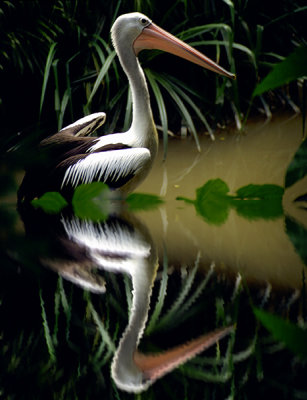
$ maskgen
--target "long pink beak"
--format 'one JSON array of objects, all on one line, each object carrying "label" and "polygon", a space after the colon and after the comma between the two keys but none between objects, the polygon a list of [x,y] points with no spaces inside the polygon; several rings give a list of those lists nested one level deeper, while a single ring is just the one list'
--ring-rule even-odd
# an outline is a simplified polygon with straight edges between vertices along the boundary
[{"label": "long pink beak", "polygon": [[224,76],[235,79],[235,75],[227,71],[203,54],[166,31],[162,29],[153,23],[144,28],[142,32],[134,42],[133,46],[136,56],[142,49],[156,49],[165,51],[178,56]]},{"label": "long pink beak", "polygon": [[234,326],[228,326],[208,333],[188,342],[161,353],[155,354],[144,354],[137,351],[134,354],[134,361],[138,368],[143,372],[143,376],[145,380],[149,380],[152,383],[185,362],[216,343],[228,334],[234,330]]}]

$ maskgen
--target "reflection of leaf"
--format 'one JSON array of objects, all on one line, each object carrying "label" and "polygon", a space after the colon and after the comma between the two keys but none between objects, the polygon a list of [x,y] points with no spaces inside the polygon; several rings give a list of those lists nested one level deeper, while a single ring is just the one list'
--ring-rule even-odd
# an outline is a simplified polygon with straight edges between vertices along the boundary
[{"label": "reflection of leaf", "polygon": [[212,179],[207,182],[201,187],[196,190],[196,200],[192,200],[182,197],[177,197],[177,200],[182,200],[188,203],[193,203],[198,214],[203,217],[206,222],[210,224],[220,225],[224,223],[227,219],[229,211],[230,201],[230,197],[227,196],[229,189],[226,183],[220,179]]},{"label": "reflection of leaf", "polygon": [[307,47],[299,47],[283,61],[275,65],[271,71],[256,87],[253,93],[253,96],[256,96],[273,89],[279,87],[299,78],[307,75],[306,71],[307,59]]},{"label": "reflection of leaf", "polygon": [[252,220],[261,218],[266,220],[278,218],[283,215],[282,200],[281,198],[279,199],[268,199],[264,200],[260,199],[256,200],[234,200],[231,205],[234,206],[238,214],[248,219]]},{"label": "reflection of leaf", "polygon": [[195,206],[197,213],[203,217],[206,222],[211,224],[220,225],[224,223],[227,219],[229,213],[230,201],[230,197],[227,196],[229,189],[226,183],[220,179],[209,180],[209,181],[201,187],[197,189],[196,194]]},{"label": "reflection of leaf", "polygon": [[130,212],[131,211],[146,210],[153,209],[157,207],[164,202],[159,196],[148,194],[136,193],[132,193],[127,197],[126,201],[128,204]]},{"label": "reflection of leaf", "polygon": [[231,207],[235,208],[238,214],[249,219],[256,219],[260,218],[267,219],[271,219],[279,217],[283,215],[282,200],[284,189],[279,186],[270,184],[258,185],[251,184],[243,187],[237,190],[237,196],[228,195],[229,189],[226,183],[220,179],[209,180],[209,181],[201,187],[196,190],[196,200],[192,200],[177,196],[177,200],[183,200],[188,203],[193,203],[198,214],[202,216],[207,223],[219,225],[223,224],[227,219]]},{"label": "reflection of leaf", "polygon": [[286,321],[279,317],[266,312],[257,308],[253,309],[255,315],[260,322],[268,329],[275,339],[282,342],[293,352],[297,355],[303,358],[307,358],[307,331],[290,322]]},{"label": "reflection of leaf", "polygon": [[77,187],[74,193],[72,200],[72,205],[75,213],[79,218],[84,219],[88,219],[94,221],[102,221],[106,219],[109,213],[110,205],[110,196],[111,192],[107,185],[101,182],[94,182],[90,184],[83,184]]},{"label": "reflection of leaf", "polygon": [[291,241],[297,252],[300,256],[306,266],[307,266],[307,245],[306,247],[307,239],[307,232],[305,228],[301,225],[286,217],[285,222],[286,232],[288,235]]},{"label": "reflection of leaf", "polygon": [[272,219],[277,218],[283,215],[282,200],[284,189],[279,186],[270,184],[258,185],[250,184],[237,190],[237,197],[233,200],[232,205],[236,210],[238,214],[249,219],[257,219],[261,218],[266,219]]},{"label": "reflection of leaf", "polygon": [[237,197],[241,199],[267,199],[280,198],[283,196],[284,190],[281,186],[270,184],[257,185],[255,184],[249,184],[251,185],[244,186],[237,190]]},{"label": "reflection of leaf", "polygon": [[31,203],[35,208],[39,208],[43,209],[46,213],[53,214],[59,213],[68,203],[67,202],[60,193],[56,192],[47,192],[40,197],[40,198],[32,200]]},{"label": "reflection of leaf", "polygon": [[288,167],[287,170],[285,178],[285,187],[288,187],[304,177],[307,173],[307,140],[305,139],[298,149]]}]

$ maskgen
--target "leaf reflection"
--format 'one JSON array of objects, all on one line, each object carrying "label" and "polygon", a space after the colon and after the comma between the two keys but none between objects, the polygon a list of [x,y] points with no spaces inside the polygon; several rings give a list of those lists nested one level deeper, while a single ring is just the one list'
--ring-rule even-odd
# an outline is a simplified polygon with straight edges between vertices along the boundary
[{"label": "leaf reflection", "polygon": [[222,179],[212,179],[207,182],[201,187],[196,189],[196,199],[193,200],[182,197],[177,197],[177,200],[182,200],[188,203],[194,204],[197,214],[201,216],[208,224],[217,225],[221,225],[226,222],[231,208],[235,209],[239,215],[250,220],[263,219],[275,219],[283,216],[282,199],[284,189],[277,185],[270,184],[258,185],[252,184],[242,187],[237,190],[236,195],[230,195],[228,186]]}]

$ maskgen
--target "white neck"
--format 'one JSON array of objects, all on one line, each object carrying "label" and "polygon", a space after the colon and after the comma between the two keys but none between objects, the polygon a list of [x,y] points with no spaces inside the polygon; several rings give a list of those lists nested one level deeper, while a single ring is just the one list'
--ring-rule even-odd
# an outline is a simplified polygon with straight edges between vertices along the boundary
[{"label": "white neck", "polygon": [[112,376],[118,387],[124,390],[137,392],[143,389],[147,385],[143,381],[143,375],[134,362],[134,354],[137,349],[139,341],[143,334],[148,315],[152,287],[158,266],[156,256],[151,255],[147,260],[142,259],[136,260],[131,264],[130,269],[133,289],[132,294],[132,304],[130,314],[129,322],[120,341],[112,363]]},{"label": "white neck", "polygon": [[133,47],[128,46],[123,42],[119,41],[116,45],[116,49],[122,66],[128,78],[132,95],[133,109],[133,117],[131,126],[127,133],[133,142],[133,146],[148,148],[151,152],[152,158],[154,158],[156,154],[158,143],[158,139],[150,105],[150,101],[148,89],[144,73],[134,52]]}]

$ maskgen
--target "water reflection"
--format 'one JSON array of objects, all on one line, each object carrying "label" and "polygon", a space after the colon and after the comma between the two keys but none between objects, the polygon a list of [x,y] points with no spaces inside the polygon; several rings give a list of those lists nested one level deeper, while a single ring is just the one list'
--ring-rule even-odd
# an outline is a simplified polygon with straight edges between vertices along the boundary
[{"label": "water reflection", "polygon": [[[139,191],[164,195],[165,202],[155,209],[139,210],[133,216],[124,209],[100,208],[101,200],[94,204],[100,211],[100,223],[78,218],[65,211],[59,216],[49,215],[30,206],[20,210],[29,240],[25,239],[20,221],[4,209],[8,230],[0,233],[1,245],[18,263],[17,273],[1,280],[0,306],[7,311],[4,333],[4,345],[0,347],[0,358],[8,360],[22,360],[11,374],[15,381],[16,371],[26,371],[24,358],[40,370],[48,371],[42,375],[37,374],[49,391],[50,374],[58,383],[64,377],[69,384],[61,386],[57,393],[62,393],[86,378],[86,398],[101,398],[101,391],[109,390],[119,397],[114,385],[105,383],[110,375],[109,361],[112,362],[112,375],[117,386],[127,391],[139,392],[192,357],[190,361],[151,387],[146,395],[150,398],[161,397],[160,388],[167,395],[169,385],[179,398],[187,387],[194,398],[203,398],[206,389],[209,397],[223,398],[241,396],[252,399],[255,395],[253,382],[259,382],[257,395],[278,387],[285,398],[291,393],[295,397],[306,398],[306,363],[301,363],[258,324],[253,313],[253,307],[268,309],[275,314],[291,320],[302,330],[306,325],[306,239],[307,226],[306,209],[296,199],[307,190],[306,177],[281,193],[273,212],[243,212],[243,203],[234,203],[232,197],[239,189],[249,184],[272,184],[282,188],[286,169],[301,140],[300,121],[285,121],[282,132],[279,125],[270,124],[266,127],[253,126],[249,136],[230,135],[224,140],[204,143],[202,154],[197,153],[193,142],[172,142],[166,163],[159,163]],[[65,295],[65,290],[52,287],[48,298],[49,281],[42,291],[51,323],[53,337],[43,337],[42,310],[32,312],[39,304],[35,279],[30,273],[32,302],[29,308],[26,302],[21,312],[12,289],[19,279],[19,297],[25,299],[31,296],[18,269],[25,270],[35,256],[42,264],[87,291],[80,291],[68,283],[65,288],[79,300],[86,298],[87,318],[82,315],[84,305],[66,302],[69,312],[68,321],[75,312],[80,325],[67,323],[65,336],[81,335],[54,347],[57,355],[73,347],[76,362],[68,360],[50,373],[47,349],[49,339],[61,342],[53,300]],[[223,217],[215,218],[195,190],[218,178],[226,189],[227,202],[221,201]],[[209,351],[194,357],[229,331],[213,331],[213,335],[198,336],[204,332],[233,323],[237,330]],[[47,350],[35,359],[30,346],[32,337],[41,337],[40,348]],[[16,315],[15,321],[25,320],[12,336],[9,330],[12,320],[11,314]],[[24,327],[37,323],[26,340],[22,338]],[[83,200],[83,205],[97,216],[97,210]],[[177,200],[178,196],[193,200],[192,204]],[[92,387],[96,390],[97,397],[90,396]],[[11,292],[12,303],[5,301]],[[125,321],[127,302],[129,306],[128,317]],[[89,296],[88,291],[101,294]],[[45,271],[49,278],[56,275]],[[170,351],[160,351],[175,345]],[[150,353],[158,348],[160,352]]]},{"label": "water reflection", "polygon": [[266,215],[271,218],[264,218],[264,208],[258,218],[248,219],[238,207],[228,201],[221,201],[218,208],[206,210],[200,208],[203,204],[208,208],[211,204],[195,201],[194,206],[185,203],[177,198],[197,199],[196,188],[203,188],[206,183],[219,179],[227,185],[230,195],[234,195],[238,189],[251,184],[261,185],[268,184],[283,188],[287,167],[302,141],[302,123],[301,118],[280,117],[265,125],[262,121],[250,121],[244,134],[235,132],[220,133],[214,143],[204,137],[201,141],[202,152],[198,153],[193,141],[184,141],[174,140],[170,145],[167,159],[164,163],[160,154],[152,172],[138,190],[142,192],[160,193],[165,199],[165,203],[160,209],[140,214],[148,225],[153,237],[157,238],[157,244],[160,257],[163,252],[163,246],[166,246],[170,262],[179,265],[183,262],[190,263],[195,253],[201,252],[201,267],[206,270],[211,261],[215,261],[217,270],[230,276],[235,277],[239,271],[250,284],[262,285],[267,283],[277,288],[301,288],[304,263],[289,236],[287,218],[291,218],[295,225],[306,231],[307,223],[307,214],[302,205],[293,201],[299,196],[306,193],[307,177],[303,178],[292,186],[286,189],[282,199],[272,203]]},{"label": "water reflection", "polygon": [[146,354],[139,351],[138,346],[146,326],[152,290],[156,278],[159,262],[155,244],[150,235],[146,226],[138,219],[126,211],[118,215],[114,214],[102,222],[94,222],[87,220],[82,220],[73,215],[65,215],[49,217],[34,209],[29,205],[20,210],[28,234],[48,238],[48,243],[56,243],[49,254],[40,254],[40,260],[43,265],[52,269],[64,278],[85,289],[97,293],[105,292],[105,281],[101,275],[102,271],[124,274],[130,276],[132,283],[132,300],[128,324],[119,342],[113,358],[111,370],[112,377],[119,388],[126,391],[139,392],[148,388],[152,383],[197,354],[216,343],[234,329],[230,326],[219,329],[203,335],[165,351]]}]

